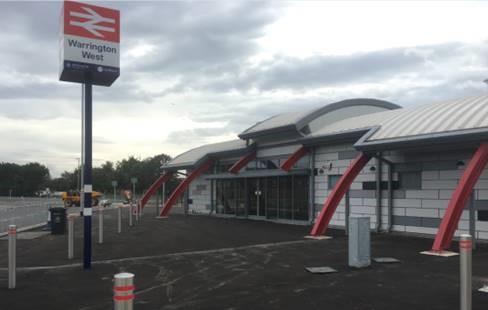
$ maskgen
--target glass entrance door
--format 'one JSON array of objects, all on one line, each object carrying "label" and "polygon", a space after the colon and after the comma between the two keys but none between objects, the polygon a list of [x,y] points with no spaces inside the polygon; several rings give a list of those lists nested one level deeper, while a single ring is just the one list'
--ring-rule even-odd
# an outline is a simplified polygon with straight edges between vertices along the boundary
[{"label": "glass entrance door", "polygon": [[265,185],[263,181],[265,179],[255,178],[251,178],[247,180],[248,184],[247,183],[249,202],[248,207],[249,205],[248,214],[250,216],[264,216],[265,214]]}]

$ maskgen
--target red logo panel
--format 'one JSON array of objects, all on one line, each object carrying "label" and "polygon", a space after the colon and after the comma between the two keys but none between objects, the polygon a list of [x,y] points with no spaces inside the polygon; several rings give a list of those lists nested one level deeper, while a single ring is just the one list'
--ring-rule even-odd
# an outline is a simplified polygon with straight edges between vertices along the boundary
[{"label": "red logo panel", "polygon": [[64,34],[73,35],[94,39],[109,41],[119,43],[120,41],[120,12],[117,10],[71,1],[65,1],[63,10],[64,18]]}]

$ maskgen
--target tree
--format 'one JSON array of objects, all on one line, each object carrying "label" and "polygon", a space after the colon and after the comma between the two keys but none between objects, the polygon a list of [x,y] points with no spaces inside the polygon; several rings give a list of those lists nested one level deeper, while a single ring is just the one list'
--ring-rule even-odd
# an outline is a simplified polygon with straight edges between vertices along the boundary
[{"label": "tree", "polygon": [[[0,195],[9,195],[9,190],[13,190],[13,195],[20,196],[30,196],[34,195],[36,191],[48,187],[53,191],[60,191],[77,190],[79,172],[77,168],[72,171],[64,171],[60,177],[51,179],[49,169],[45,166],[38,163],[29,163],[25,165],[20,165],[13,163],[2,163],[0,165]],[[104,193],[108,193],[112,191],[111,181],[117,180],[119,189],[132,189],[131,178],[137,178],[138,180],[136,187],[138,193],[149,188],[152,183],[159,177],[161,164],[168,161],[172,158],[165,154],[160,154],[155,156],[146,158],[142,160],[132,156],[115,163],[107,161],[99,167],[94,167],[92,171],[92,177],[93,189]],[[167,191],[171,191],[175,187],[177,182],[176,178],[172,178],[168,183],[166,187]]]},{"label": "tree", "polygon": [[115,178],[115,170],[114,165],[111,161],[107,161],[99,167],[93,168],[92,173],[93,188],[98,191],[105,193],[111,191],[112,187],[111,183]]},{"label": "tree", "polygon": [[9,195],[9,191],[12,190],[12,195],[17,196],[33,196],[38,190],[43,189],[49,186],[50,175],[49,170],[47,167],[41,164],[34,162],[23,165],[19,165],[14,163],[8,163],[2,162],[0,165],[0,195]]}]

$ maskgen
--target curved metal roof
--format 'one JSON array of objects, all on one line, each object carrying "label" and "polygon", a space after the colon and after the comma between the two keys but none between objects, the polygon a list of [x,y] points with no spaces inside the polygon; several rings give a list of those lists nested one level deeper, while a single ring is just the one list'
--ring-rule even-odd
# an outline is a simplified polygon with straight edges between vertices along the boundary
[{"label": "curved metal roof", "polygon": [[488,95],[484,95],[446,101],[432,104],[428,104],[404,109],[397,115],[384,120],[378,130],[368,138],[368,141],[429,134],[479,128],[488,126]]},{"label": "curved metal roof", "polygon": [[331,137],[336,136],[350,135],[355,136],[360,136],[373,129],[376,129],[383,121],[401,113],[402,113],[403,109],[395,109],[397,110],[392,110],[374,113],[348,118],[325,126],[313,132],[309,135],[301,139],[305,143],[309,142],[326,140]]},{"label": "curved metal roof", "polygon": [[224,142],[209,144],[194,148],[181,154],[176,157],[171,161],[160,167],[164,170],[169,170],[184,169],[193,167],[197,165],[205,160],[209,157],[213,155],[230,156],[237,156],[245,152],[248,148],[245,141],[241,140],[231,140]]},{"label": "curved metal roof", "polygon": [[[357,99],[341,101],[318,109],[293,114],[287,113],[262,122],[262,126],[255,125],[246,131],[256,133],[270,131],[276,132],[281,128],[293,128],[298,131],[320,116],[345,106],[352,106],[361,105],[361,100],[368,105],[375,104],[395,110],[385,111],[350,117],[327,124],[296,141],[309,145],[329,141],[357,141],[355,147],[360,150],[373,151],[377,149],[407,145],[415,146],[427,143],[444,143],[448,141],[473,141],[488,140],[488,94],[478,96],[458,99],[400,109],[395,105],[383,101],[367,99]],[[178,156],[162,169],[183,169],[197,165],[210,156],[238,156],[246,152],[250,148],[244,140],[234,140],[206,145],[193,149]]]},{"label": "curved metal roof", "polygon": [[[246,139],[277,132],[291,130],[298,133],[306,126],[314,120],[326,114],[346,108],[357,106],[365,106],[381,108],[387,110],[397,109],[401,106],[386,101],[366,98],[357,98],[355,99],[350,99],[337,102],[318,108],[316,108],[299,112],[290,112],[274,116],[256,124],[239,134],[240,139]],[[341,119],[335,119],[335,121],[339,121]],[[361,114],[365,112],[357,112]]]},{"label": "curved metal roof", "polygon": [[359,149],[368,150],[374,150],[376,146],[397,145],[401,144],[405,145],[410,143],[414,145],[420,141],[430,141],[427,143],[442,143],[447,138],[451,139],[461,136],[465,137],[469,135],[472,139],[479,140],[488,135],[488,94],[464,98],[388,111],[369,114],[350,118],[326,125],[300,140],[306,144],[313,144],[323,141],[343,139],[350,137],[360,140],[354,145]]}]

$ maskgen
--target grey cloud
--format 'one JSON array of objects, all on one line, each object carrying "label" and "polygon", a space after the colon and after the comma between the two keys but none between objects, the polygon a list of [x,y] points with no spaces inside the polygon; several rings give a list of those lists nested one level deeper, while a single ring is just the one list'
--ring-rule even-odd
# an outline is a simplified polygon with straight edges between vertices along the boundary
[{"label": "grey cloud", "polygon": [[[194,72],[199,71],[209,75],[227,71],[238,71],[239,61],[251,56],[256,50],[257,44],[252,40],[262,35],[263,27],[275,20],[275,10],[270,3],[252,2],[100,2],[101,5],[108,5],[121,10],[122,16],[122,47],[126,50],[142,43],[154,44],[158,49],[155,54],[144,57],[125,67],[122,59],[122,75],[111,88],[94,88],[94,100],[115,104],[137,102],[153,103],[164,89],[148,91],[138,79],[147,78],[147,74],[158,73],[154,80],[178,76],[184,72]],[[28,73],[32,75],[24,77],[14,85],[0,85],[0,99],[8,106],[16,105],[15,99],[32,100],[34,105],[37,99],[70,100],[76,105],[80,92],[74,84],[57,82],[59,19],[62,2],[0,2],[0,25],[4,33],[0,39],[0,57],[3,61],[0,66],[3,72],[20,73]],[[15,118],[20,114],[10,109],[2,110],[2,115]],[[32,113],[25,109],[25,117],[38,118],[40,114],[36,111]],[[41,113],[43,118],[55,117],[55,113]]]},{"label": "grey cloud", "polygon": [[100,136],[94,136],[93,139],[93,143],[99,144],[103,144],[107,145],[114,144],[114,142],[104,137]]},{"label": "grey cloud", "polygon": [[196,145],[208,143],[210,138],[227,134],[229,131],[225,128],[196,128],[192,129],[179,131],[175,131],[169,134],[167,138],[163,143],[182,145],[180,144],[191,145]]},{"label": "grey cloud", "polygon": [[151,8],[138,8],[127,13],[127,33],[144,32],[144,40],[148,43],[156,44],[158,48],[155,53],[141,60],[138,65],[138,70],[177,73],[192,71],[208,70],[213,66],[220,66],[228,62],[246,59],[256,51],[258,45],[253,40],[263,35],[263,28],[275,20],[275,11],[271,4],[259,2],[241,2],[165,2],[159,3]]},{"label": "grey cloud", "polygon": [[166,90],[163,94],[193,90],[207,90],[219,92],[237,91],[244,92],[252,90],[265,91],[283,90],[303,91],[316,88],[337,86],[355,83],[372,83],[405,73],[414,72],[428,72],[432,65],[448,61],[457,57],[462,57],[467,51],[477,55],[484,53],[486,46],[478,46],[476,50],[468,50],[465,45],[458,43],[449,43],[440,45],[411,48],[396,48],[348,55],[332,56],[325,55],[308,57],[303,59],[299,58],[286,57],[277,55],[270,60],[266,60],[254,67],[242,63],[237,71],[222,71],[216,74],[198,74],[182,79],[180,83]]}]

